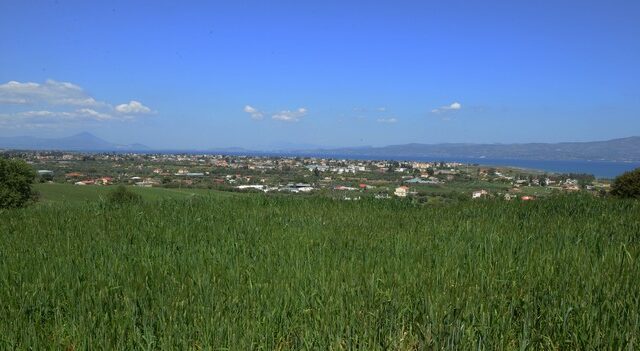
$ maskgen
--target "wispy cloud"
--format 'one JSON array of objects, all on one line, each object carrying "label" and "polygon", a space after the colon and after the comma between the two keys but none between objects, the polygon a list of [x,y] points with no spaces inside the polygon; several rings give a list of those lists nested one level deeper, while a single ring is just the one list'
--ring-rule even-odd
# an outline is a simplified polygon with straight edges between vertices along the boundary
[{"label": "wispy cloud", "polygon": [[297,122],[302,118],[307,115],[308,111],[306,108],[299,108],[296,110],[291,111],[289,110],[284,110],[279,112],[272,115],[272,119],[280,121],[291,122]]},{"label": "wispy cloud", "polygon": [[[43,127],[57,124],[76,123],[86,121],[100,122],[134,120],[136,116],[154,113],[150,108],[135,100],[114,106],[106,102],[100,101],[89,95],[84,89],[77,85],[69,82],[61,82],[53,80],[47,80],[43,83],[10,81],[0,85],[0,109],[4,105],[14,105],[10,113],[3,113],[0,120],[0,124],[17,128],[29,126]],[[25,110],[16,112],[14,106],[24,106]]]},{"label": "wispy cloud", "polygon": [[381,118],[377,119],[377,122],[382,123],[386,123],[390,124],[397,123],[398,121],[398,119],[394,117],[390,118]]},{"label": "wispy cloud", "polygon": [[21,112],[11,115],[6,115],[18,119],[27,120],[50,121],[50,123],[55,122],[60,119],[67,120],[81,121],[82,120],[102,121],[115,120],[123,120],[130,119],[130,117],[110,114],[108,113],[100,112],[90,108],[82,108],[72,111],[58,111],[38,110]]},{"label": "wispy cloud", "polygon": [[250,114],[251,118],[255,120],[262,120],[264,116],[264,113],[257,109],[249,105],[246,105],[243,110],[246,113]]},{"label": "wispy cloud", "polygon": [[362,107],[355,107],[353,108],[353,112],[359,113],[376,112],[386,112],[387,110],[387,108],[383,106],[374,108]]},{"label": "wispy cloud", "polygon": [[60,82],[53,80],[47,80],[43,83],[25,82],[10,81],[0,85],[0,104],[29,104],[33,105],[38,104],[61,105],[86,106],[96,106],[105,104],[96,100],[88,94],[80,87],[74,84],[67,82]]},{"label": "wispy cloud", "polygon": [[438,114],[444,112],[460,110],[462,107],[462,105],[458,102],[454,102],[449,105],[447,105],[437,108],[434,109],[430,112]]},{"label": "wispy cloud", "polygon": [[80,108],[70,111],[62,111],[34,110],[19,112],[11,114],[0,114],[0,126],[7,127],[11,127],[15,129],[24,128],[48,128],[58,126],[91,122],[120,121],[130,120],[134,117],[127,115],[116,115],[102,112],[89,108]]}]

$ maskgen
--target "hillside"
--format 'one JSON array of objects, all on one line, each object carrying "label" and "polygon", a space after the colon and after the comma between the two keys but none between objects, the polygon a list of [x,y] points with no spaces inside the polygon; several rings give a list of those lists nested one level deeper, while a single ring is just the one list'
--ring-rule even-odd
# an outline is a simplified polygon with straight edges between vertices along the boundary
[{"label": "hillside", "polygon": [[18,137],[0,137],[0,148],[28,150],[53,150],[76,151],[144,151],[150,149],[142,144],[121,145],[109,142],[90,133],[84,132],[72,136],[59,138],[40,138],[28,136]]},{"label": "hillside", "polygon": [[640,161],[640,137],[630,137],[605,141],[583,142],[508,144],[409,144],[395,145],[380,147],[369,147],[326,149],[310,151],[300,151],[304,153],[318,153],[330,155],[345,155],[353,157],[361,156],[381,158],[394,157],[430,157],[436,159],[441,158],[445,159],[458,157],[467,158],[512,159],[555,160],[595,160],[618,161]]}]

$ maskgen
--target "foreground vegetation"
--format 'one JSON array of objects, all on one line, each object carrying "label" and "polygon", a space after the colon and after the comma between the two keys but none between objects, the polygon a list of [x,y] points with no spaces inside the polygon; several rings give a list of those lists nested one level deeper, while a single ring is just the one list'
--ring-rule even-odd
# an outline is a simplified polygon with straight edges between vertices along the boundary
[{"label": "foreground vegetation", "polygon": [[33,195],[31,185],[36,177],[35,173],[28,164],[21,160],[13,159],[6,159],[0,156],[0,209],[7,208],[18,208],[24,206],[33,200]]},{"label": "foreground vegetation", "polygon": [[180,200],[168,199],[112,207],[105,201],[66,203],[52,202],[20,210],[0,211],[0,349],[366,349],[631,349],[639,347],[640,313],[640,203],[632,200],[599,199],[588,196],[555,197],[535,202],[478,201],[436,206],[417,206],[401,201],[338,201],[317,197],[268,197],[261,195],[226,197],[201,195]]},{"label": "foreground vegetation", "polygon": [[640,199],[640,168],[625,173],[617,177],[613,183],[611,193],[612,195],[624,198],[633,198]]}]

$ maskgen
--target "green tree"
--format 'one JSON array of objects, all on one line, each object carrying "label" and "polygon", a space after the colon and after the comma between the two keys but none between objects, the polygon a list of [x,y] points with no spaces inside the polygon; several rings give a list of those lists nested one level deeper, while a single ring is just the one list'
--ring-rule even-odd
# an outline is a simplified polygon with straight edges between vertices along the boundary
[{"label": "green tree", "polygon": [[17,208],[25,206],[28,202],[34,198],[34,194],[31,187],[36,175],[33,169],[25,161],[14,159],[6,159],[0,157],[0,208]]},{"label": "green tree", "polygon": [[613,182],[612,187],[611,194],[619,197],[626,198],[635,198],[640,199],[640,168],[625,173],[617,177]]}]

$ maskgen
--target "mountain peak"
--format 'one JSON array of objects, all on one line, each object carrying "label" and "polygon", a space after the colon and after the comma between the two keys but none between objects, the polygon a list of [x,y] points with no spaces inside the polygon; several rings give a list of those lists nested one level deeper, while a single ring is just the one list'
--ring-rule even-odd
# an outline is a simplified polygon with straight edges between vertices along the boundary
[{"label": "mountain peak", "polygon": [[74,135],[73,135],[69,137],[74,137],[91,138],[99,138],[89,132],[84,131]]}]

